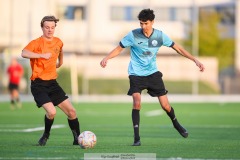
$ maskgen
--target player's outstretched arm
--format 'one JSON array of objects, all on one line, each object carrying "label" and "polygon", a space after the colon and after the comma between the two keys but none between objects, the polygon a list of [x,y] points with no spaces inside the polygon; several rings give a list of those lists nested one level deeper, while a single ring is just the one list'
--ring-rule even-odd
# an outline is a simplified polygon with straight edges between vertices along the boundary
[{"label": "player's outstretched arm", "polygon": [[40,58],[49,59],[51,57],[51,53],[38,54],[25,49],[23,49],[21,55],[23,58],[30,58],[28,59],[35,58]]},{"label": "player's outstretched arm", "polygon": [[204,65],[198,60],[194,57],[187,51],[182,47],[179,45],[175,43],[172,47],[176,52],[185,57],[195,62],[195,63],[199,68],[202,73],[205,69]]},{"label": "player's outstretched arm", "polygon": [[100,63],[101,67],[105,68],[107,64],[107,61],[110,59],[115,57],[119,55],[124,48],[123,48],[119,45],[114,49],[104,58],[102,60]]}]

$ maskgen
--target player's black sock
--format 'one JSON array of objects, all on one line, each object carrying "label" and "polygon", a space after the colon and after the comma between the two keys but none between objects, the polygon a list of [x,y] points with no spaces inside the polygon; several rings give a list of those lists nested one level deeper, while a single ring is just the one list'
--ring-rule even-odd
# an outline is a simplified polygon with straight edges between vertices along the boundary
[{"label": "player's black sock", "polygon": [[140,116],[139,110],[133,109],[132,112],[132,119],[134,131],[134,140],[135,142],[140,140],[139,131]]},{"label": "player's black sock", "polygon": [[172,106],[170,112],[166,112],[167,114],[170,118],[171,119],[174,126],[179,125],[178,121],[175,115],[175,113],[173,108]]},{"label": "player's black sock", "polygon": [[179,123],[175,115],[174,110],[172,107],[171,108],[170,112],[167,112],[166,110],[167,115],[169,116],[172,121],[174,128],[185,138],[189,137],[188,136],[188,133],[185,128],[182,127]]},{"label": "player's black sock", "polygon": [[45,116],[45,131],[44,132],[48,134],[50,134],[50,132],[52,125],[54,121],[54,119],[48,119],[46,115]]},{"label": "player's black sock", "polygon": [[13,105],[16,103],[14,102],[16,101],[12,100],[9,102]]},{"label": "player's black sock", "polygon": [[172,106],[170,112],[168,112],[166,111],[167,114],[173,122],[174,118],[175,120],[176,118],[173,107]]},{"label": "player's black sock", "polygon": [[80,125],[77,117],[76,119],[70,120],[68,118],[68,123],[70,128],[72,131],[74,138],[75,140],[80,134]]}]

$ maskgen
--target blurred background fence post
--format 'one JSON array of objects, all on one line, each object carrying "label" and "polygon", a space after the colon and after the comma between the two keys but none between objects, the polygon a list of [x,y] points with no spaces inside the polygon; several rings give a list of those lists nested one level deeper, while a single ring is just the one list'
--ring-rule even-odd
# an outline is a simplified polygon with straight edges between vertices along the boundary
[{"label": "blurred background fence post", "polygon": [[236,37],[235,42],[236,49],[235,53],[236,51],[235,56],[235,65],[237,69],[239,75],[240,73],[240,0],[236,0],[236,15],[235,13],[236,17],[235,26]]},{"label": "blurred background fence post", "polygon": [[[192,4],[193,8],[193,20],[192,25],[193,35],[192,42],[193,40],[192,45],[193,43],[192,48],[192,54],[196,57],[198,57],[199,53],[198,54],[199,50],[199,35],[198,37],[199,33],[198,25],[199,19],[199,10],[198,5],[196,1],[197,0],[192,0],[193,6]],[[199,73],[195,72],[193,76],[197,76],[196,77],[193,82],[192,85],[192,94],[197,95],[199,92]]]},{"label": "blurred background fence post", "polygon": [[70,62],[70,67],[71,73],[70,71],[71,79],[71,84],[68,85],[71,85],[71,89],[72,97],[73,102],[78,102],[78,77],[77,62],[77,58],[75,54],[73,54],[72,53]]}]

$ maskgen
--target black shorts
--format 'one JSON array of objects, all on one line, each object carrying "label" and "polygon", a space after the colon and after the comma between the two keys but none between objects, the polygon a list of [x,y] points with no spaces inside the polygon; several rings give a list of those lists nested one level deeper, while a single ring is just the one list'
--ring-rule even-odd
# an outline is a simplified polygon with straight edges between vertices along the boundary
[{"label": "black shorts", "polygon": [[165,88],[162,78],[162,73],[158,71],[148,76],[137,76],[131,75],[129,76],[130,84],[130,88],[128,92],[128,95],[132,95],[134,93],[140,93],[141,95],[142,90],[147,89],[149,95],[153,97],[157,97],[161,96],[166,95],[168,91]]},{"label": "black shorts", "polygon": [[33,96],[36,103],[39,108],[44,104],[50,102],[51,102],[55,105],[54,106],[60,105],[59,104],[68,98],[68,97],[61,87],[59,85],[56,80],[46,80],[36,79],[33,81],[31,81],[31,91]]},{"label": "black shorts", "polygon": [[8,85],[8,89],[9,91],[18,90],[18,86],[20,86],[18,84],[10,83]]},{"label": "black shorts", "polygon": [[17,84],[9,83],[8,87],[9,91],[18,90],[19,89],[19,85]]}]

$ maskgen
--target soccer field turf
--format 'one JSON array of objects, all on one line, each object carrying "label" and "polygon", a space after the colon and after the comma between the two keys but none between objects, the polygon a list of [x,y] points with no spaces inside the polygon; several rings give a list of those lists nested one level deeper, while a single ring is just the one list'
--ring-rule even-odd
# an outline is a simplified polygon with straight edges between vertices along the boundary
[{"label": "soccer field turf", "polygon": [[189,137],[185,139],[181,137],[173,127],[170,120],[157,103],[143,103],[141,112],[140,133],[142,146],[134,147],[130,145],[133,143],[133,132],[131,118],[131,108],[132,104],[128,103],[83,103],[75,104],[82,131],[87,130],[93,131],[97,137],[97,145],[92,149],[82,149],[78,146],[72,146],[72,135],[68,125],[67,119],[63,112],[58,109],[51,134],[46,146],[36,146],[37,142],[43,131],[43,124],[44,110],[36,107],[34,103],[23,103],[22,109],[18,109],[11,111],[9,108],[9,103],[0,103],[0,159],[83,159],[85,153],[156,153],[157,159],[240,159],[240,103],[189,103],[185,104],[181,103],[176,103],[172,104],[178,119],[181,123],[189,132]]}]

